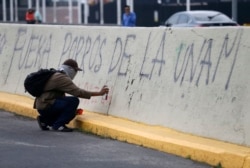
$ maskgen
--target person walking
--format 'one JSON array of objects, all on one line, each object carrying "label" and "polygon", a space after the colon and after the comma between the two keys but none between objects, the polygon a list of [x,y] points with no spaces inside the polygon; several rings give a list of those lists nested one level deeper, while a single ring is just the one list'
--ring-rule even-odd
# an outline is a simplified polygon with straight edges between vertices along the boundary
[{"label": "person walking", "polygon": [[[108,86],[103,86],[100,91],[95,92],[82,89],[75,85],[72,80],[73,80],[78,71],[83,71],[78,66],[77,62],[72,59],[67,59],[60,67],[58,72],[57,72],[50,77],[45,86],[43,94],[35,99],[34,106],[37,110],[40,115],[36,118],[39,126],[42,130],[50,130],[50,126],[53,131],[71,132],[74,130],[66,126],[70,121],[74,119],[79,103],[79,98],[89,99],[94,96],[101,96],[105,94],[108,94],[109,90]],[[71,96],[65,96],[66,93]]]},{"label": "person walking", "polygon": [[124,12],[122,18],[122,25],[128,27],[132,27],[136,26],[136,15],[135,13],[130,11],[130,7],[129,5],[125,5],[124,10]]}]

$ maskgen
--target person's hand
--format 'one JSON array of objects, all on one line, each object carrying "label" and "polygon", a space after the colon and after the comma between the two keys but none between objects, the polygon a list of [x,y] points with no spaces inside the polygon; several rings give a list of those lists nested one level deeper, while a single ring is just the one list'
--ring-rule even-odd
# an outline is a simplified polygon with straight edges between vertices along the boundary
[{"label": "person's hand", "polygon": [[101,90],[100,93],[100,95],[108,94],[109,92],[109,88],[105,85],[104,85]]},{"label": "person's hand", "polygon": [[109,93],[109,89],[105,84],[99,92],[88,92],[92,95],[90,96],[103,96],[104,94],[108,94]]}]

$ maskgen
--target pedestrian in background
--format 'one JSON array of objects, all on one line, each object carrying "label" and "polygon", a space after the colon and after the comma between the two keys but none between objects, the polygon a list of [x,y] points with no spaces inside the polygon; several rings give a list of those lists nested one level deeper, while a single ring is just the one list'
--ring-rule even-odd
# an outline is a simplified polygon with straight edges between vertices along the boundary
[{"label": "pedestrian in background", "polygon": [[27,24],[35,24],[36,23],[35,18],[35,10],[33,9],[28,9],[26,12],[25,19]]},{"label": "pedestrian in background", "polygon": [[132,27],[136,26],[136,15],[135,13],[130,11],[130,7],[129,5],[125,5],[124,7],[124,11],[122,19],[122,25],[128,27]]},{"label": "pedestrian in background", "polygon": [[36,9],[34,16],[35,16],[35,20],[36,24],[38,24],[42,23],[42,17],[39,11],[37,10]]}]

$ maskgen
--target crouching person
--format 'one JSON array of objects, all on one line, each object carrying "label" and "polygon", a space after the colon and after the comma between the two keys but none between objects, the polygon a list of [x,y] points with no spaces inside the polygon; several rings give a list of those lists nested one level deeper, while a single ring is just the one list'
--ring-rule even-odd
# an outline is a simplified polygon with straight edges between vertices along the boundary
[{"label": "crouching person", "polygon": [[[85,90],[78,87],[74,84],[72,80],[73,80],[78,71],[83,71],[78,66],[77,62],[72,59],[67,59],[60,67],[59,72],[57,72],[50,77],[45,86],[43,94],[35,99],[34,107],[40,114],[37,119],[39,126],[43,130],[49,130],[51,126],[53,131],[71,132],[74,130],[65,126],[72,120],[73,120],[76,115],[76,111],[78,107],[79,103],[79,98],[89,99],[93,96],[101,96],[108,93],[109,89],[105,86],[98,92],[94,92]],[[73,96],[65,96],[66,93]]]}]

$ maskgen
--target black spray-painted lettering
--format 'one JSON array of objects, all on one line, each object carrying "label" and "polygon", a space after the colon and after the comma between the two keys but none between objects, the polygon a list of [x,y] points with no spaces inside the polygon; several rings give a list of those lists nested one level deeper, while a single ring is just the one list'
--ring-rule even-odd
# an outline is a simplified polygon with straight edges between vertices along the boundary
[{"label": "black spray-painted lettering", "polygon": [[[208,44],[207,51],[205,52],[203,60],[202,59],[200,63],[201,67],[200,72],[196,81],[196,86],[200,85],[199,84],[199,81],[203,71],[204,66],[207,66],[206,82],[206,85],[208,85],[209,81],[210,72],[212,63],[211,62],[211,55],[212,41],[213,41],[211,38],[209,41],[208,39]],[[206,43],[205,41],[207,40],[205,40],[204,43]]]},{"label": "black spray-painted lettering", "polygon": [[[18,63],[18,69],[27,69],[33,67],[37,67],[37,65],[41,66],[42,62],[46,62],[47,64],[45,65],[47,68],[49,56],[49,54],[51,50],[51,46],[52,34],[50,34],[46,36],[42,34],[36,34],[32,32],[29,35],[27,28],[22,28],[18,29],[16,37],[14,44],[13,50],[13,54],[11,56],[11,61],[8,70],[7,75],[7,77],[9,73],[15,58],[19,60]],[[47,61],[44,61],[44,56],[46,55],[47,57]],[[7,78],[6,77],[5,84],[7,80]]]},{"label": "black spray-painted lettering", "polygon": [[101,40],[101,36],[99,35],[94,42],[91,50],[91,57],[89,59],[89,70],[92,70],[94,66],[94,72],[98,72],[100,70],[102,63],[102,59],[101,50],[103,49],[103,45],[106,43],[106,39],[105,38],[102,42]]},{"label": "black spray-painted lettering", "polygon": [[[215,45],[215,40],[210,38],[204,39],[202,44],[193,41],[188,43],[181,42],[178,46],[175,60],[173,55],[168,55],[168,57],[175,61],[174,66],[173,81],[181,86],[186,82],[192,83],[198,87],[203,83],[206,85],[213,84],[220,75],[219,72],[221,72],[220,68],[223,68],[223,78],[225,78],[225,91],[229,88],[234,69],[236,63],[243,30],[239,29],[235,34],[226,34],[222,41],[221,46]],[[141,53],[136,51],[136,43],[137,38],[135,34],[128,34],[126,38],[116,37],[114,42],[111,47],[107,43],[108,39],[100,34],[94,37],[81,35],[75,35],[71,32],[66,32],[64,38],[64,43],[58,52],[61,53],[59,64],[61,64],[65,59],[70,58],[76,59],[83,71],[83,76],[87,70],[96,73],[100,72],[103,63],[103,59],[107,57],[110,61],[108,70],[108,74],[115,73],[121,77],[126,77],[129,72],[129,66],[133,64],[132,58],[135,58],[134,53]],[[52,42],[52,34],[42,34],[35,32],[30,32],[31,29],[20,27],[17,31],[14,41],[13,52],[11,55],[11,60],[6,75],[5,84],[14,62],[17,62],[17,68],[21,70],[36,67],[47,66],[49,62],[52,45],[54,50],[58,50]],[[158,77],[162,76],[162,72],[166,62],[166,55],[171,53],[166,53],[166,41],[167,31],[164,31],[160,39],[159,43],[155,41],[154,34],[150,32],[145,43],[144,55],[136,55],[136,61],[141,60],[139,58],[143,58],[141,62],[137,62],[136,65],[140,64],[140,72],[138,75],[140,79],[144,78],[150,80],[155,76]],[[7,44],[7,38],[4,32],[0,34],[0,54],[2,54],[4,46]],[[220,47],[220,53],[212,53],[214,47]],[[108,52],[106,47],[113,48],[113,52],[112,50]],[[216,38],[216,42],[220,40]],[[107,51],[108,55],[104,55]],[[226,62],[227,66],[223,66]],[[228,75],[224,73],[228,71]]]},{"label": "black spray-painted lettering", "polygon": [[110,64],[108,73],[112,73],[115,69],[120,61],[120,60],[122,53],[123,48],[122,45],[122,40],[119,36],[116,40],[113,53],[112,55],[111,62]]},{"label": "black spray-painted lettering", "polygon": [[[151,72],[149,73],[144,72],[145,70],[144,68],[146,61],[148,58],[149,57],[147,53],[148,53],[148,49],[151,43],[150,44],[151,35],[151,31],[148,37],[147,44],[145,50],[145,52],[141,68],[140,73],[140,77],[143,77],[151,79],[152,78],[154,69],[156,64],[160,64],[160,67],[158,72],[158,76],[162,76],[161,75],[162,68],[165,63],[164,57],[165,45],[166,37],[166,33],[165,31],[162,37],[160,45],[159,44],[158,49],[155,58],[151,60],[151,62],[153,65],[151,69]],[[158,58],[160,55],[161,59],[158,59]]]},{"label": "black spray-painted lettering", "polygon": [[233,52],[233,49],[235,49],[234,57],[232,63],[232,65],[229,71],[229,73],[225,86],[225,90],[227,90],[228,89],[231,78],[234,68],[237,58],[242,35],[243,34],[243,30],[238,30],[233,40],[233,42],[231,46],[232,47],[228,49],[229,41],[229,36],[228,34],[225,36],[223,44],[221,50],[216,66],[215,71],[213,76],[212,81],[215,81],[216,76],[217,72],[222,56],[224,55],[226,59],[227,58],[230,57],[232,52]]},{"label": "black spray-painted lettering", "polygon": [[126,76],[127,74],[128,67],[130,63],[131,54],[129,54],[129,50],[130,51],[128,46],[129,46],[131,40],[133,43],[136,38],[136,36],[132,34],[133,35],[127,35],[127,37],[125,43],[123,52],[122,56],[121,61],[118,72],[118,76]]},{"label": "black spray-painted lettering", "polygon": [[91,42],[93,41],[91,37],[77,36],[74,37],[72,33],[69,32],[65,34],[63,47],[59,64],[60,64],[65,60],[69,58],[71,58],[77,60],[81,60],[79,65],[83,70],[83,75],[85,72],[85,61],[88,57],[89,58],[88,67],[87,65],[88,70],[92,71],[96,73],[101,70],[100,69],[102,64],[102,50],[104,46],[106,43],[106,38],[102,39],[100,34],[97,36],[93,43]]},{"label": "black spray-painted lettering", "polygon": [[[198,50],[193,48],[195,48],[195,43],[193,43],[189,45],[184,45],[182,42],[178,48],[177,59],[175,66],[174,77],[174,82],[178,82],[180,79],[180,85],[182,85],[188,69],[189,66],[190,68],[190,73],[189,82],[192,83],[198,69],[199,68],[200,69],[198,74],[197,75],[195,84],[198,88],[200,82],[201,76],[203,76],[204,71],[206,66],[205,80],[205,84],[208,85],[210,81],[210,79],[212,83],[215,81],[217,73],[219,67],[221,62],[221,59],[224,55],[226,59],[227,58],[233,57],[233,60],[227,60],[231,62],[232,62],[231,66],[229,70],[229,73],[227,77],[225,86],[225,90],[229,89],[228,88],[238,54],[239,46],[241,39],[242,34],[242,30],[239,30],[236,34],[234,38],[230,48],[228,48],[229,44],[229,35],[227,34],[224,39],[220,54],[219,54],[216,65],[212,67],[212,61],[211,57],[217,58],[217,56],[212,54],[213,43],[214,39],[205,39],[200,49],[200,53],[197,55],[193,52]],[[214,73],[211,79],[210,75],[212,70],[212,68],[214,68]],[[195,59],[196,57],[196,63],[194,63]],[[183,51],[185,51],[184,55],[183,56]]]}]

